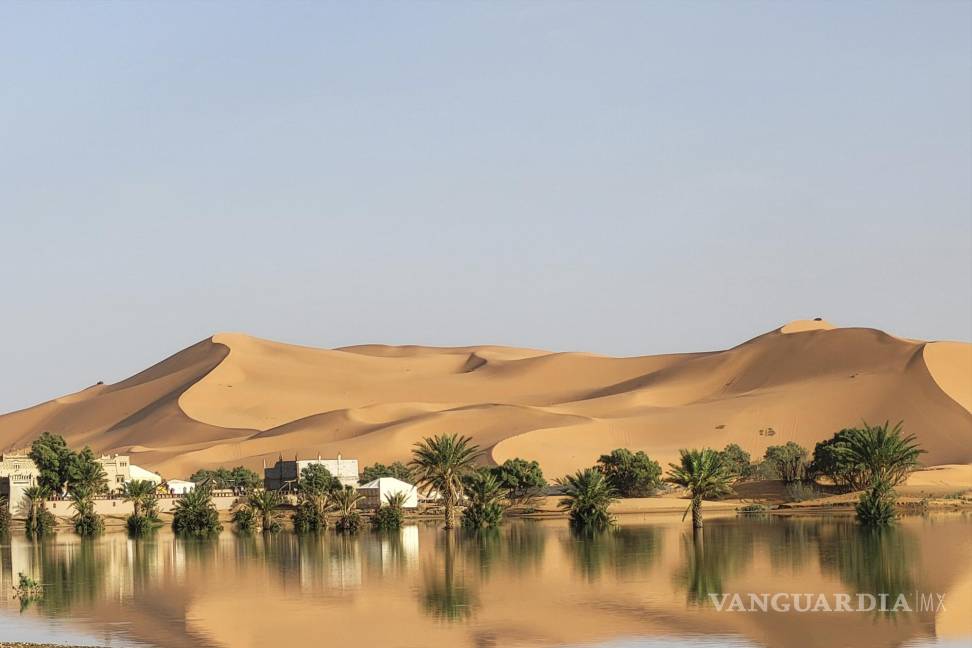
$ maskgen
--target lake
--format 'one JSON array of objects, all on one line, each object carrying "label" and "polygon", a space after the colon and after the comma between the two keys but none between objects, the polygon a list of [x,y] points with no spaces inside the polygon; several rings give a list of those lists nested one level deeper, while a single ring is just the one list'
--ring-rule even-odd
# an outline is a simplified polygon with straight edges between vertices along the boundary
[{"label": "lake", "polygon": [[[134,540],[117,531],[85,542],[68,532],[41,543],[29,543],[18,530],[0,541],[3,598],[0,604],[0,639],[68,642],[93,645],[162,647],[307,645],[412,646],[592,646],[622,648],[657,646],[968,646],[972,640],[972,518],[968,512],[905,517],[894,528],[878,533],[860,530],[849,516],[708,517],[701,542],[694,540],[689,525],[669,515],[621,516],[616,530],[593,536],[571,534],[565,520],[513,520],[491,534],[446,533],[432,524],[413,525],[390,537],[366,531],[356,537],[280,534],[241,536],[229,530],[209,541],[179,539],[163,528],[153,538]],[[892,611],[826,611],[841,593],[904,596],[913,609]],[[20,571],[44,583],[44,598],[22,607],[11,591]],[[749,607],[753,596],[781,594],[778,606],[752,611],[728,610],[734,593]],[[812,595],[817,611],[797,611],[801,599],[790,594]]]}]

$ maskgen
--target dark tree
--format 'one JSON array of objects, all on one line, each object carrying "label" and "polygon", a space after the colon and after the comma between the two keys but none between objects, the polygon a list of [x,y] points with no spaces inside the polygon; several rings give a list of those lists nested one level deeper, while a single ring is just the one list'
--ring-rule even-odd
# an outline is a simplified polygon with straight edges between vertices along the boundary
[{"label": "dark tree", "polygon": [[68,471],[73,453],[67,445],[63,437],[45,431],[39,438],[32,443],[29,457],[33,460],[39,471],[38,484],[50,493],[61,493],[68,482]]},{"label": "dark tree", "polygon": [[403,462],[397,461],[388,466],[378,463],[365,467],[359,480],[359,484],[364,484],[379,478],[386,477],[392,477],[411,484],[415,483],[415,478],[409,468]]},{"label": "dark tree", "polygon": [[662,470],[659,464],[642,451],[634,453],[625,448],[614,449],[610,454],[600,456],[596,468],[605,475],[611,488],[622,497],[646,497],[654,494],[660,483]]},{"label": "dark tree", "polygon": [[523,505],[540,496],[547,486],[547,482],[537,461],[529,461],[519,458],[507,459],[502,465],[491,468],[490,472],[498,483],[501,489],[505,491],[506,497],[512,505]]}]

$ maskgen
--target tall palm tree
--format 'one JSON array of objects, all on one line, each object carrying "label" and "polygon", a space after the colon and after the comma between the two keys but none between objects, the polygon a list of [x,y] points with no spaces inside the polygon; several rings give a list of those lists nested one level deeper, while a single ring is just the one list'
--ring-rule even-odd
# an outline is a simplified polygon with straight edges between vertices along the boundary
[{"label": "tall palm tree", "polygon": [[46,500],[50,492],[43,486],[33,486],[25,489],[23,495],[27,505],[26,532],[28,536],[32,538],[44,535],[53,527],[53,521],[50,512],[46,510]]},{"label": "tall palm tree", "polygon": [[72,507],[75,511],[73,518],[75,530],[80,536],[92,536],[101,533],[104,529],[104,523],[101,517],[95,510],[93,487],[86,484],[78,484],[73,485],[70,492],[72,499]]},{"label": "tall palm tree", "polygon": [[263,531],[274,531],[278,530],[280,526],[277,520],[277,513],[276,508],[281,502],[281,496],[277,490],[255,490],[248,496],[248,504],[259,517],[261,522],[261,527]]},{"label": "tall palm tree", "polygon": [[691,503],[682,518],[691,510],[693,529],[701,529],[703,525],[701,506],[703,499],[717,497],[728,493],[735,478],[732,469],[722,461],[719,453],[709,448],[698,450],[680,449],[681,464],[669,464],[670,468],[666,481],[689,489],[691,493]]},{"label": "tall palm tree", "polygon": [[882,425],[871,426],[864,422],[864,427],[848,430],[840,443],[835,448],[839,461],[847,465],[859,468],[862,475],[858,488],[882,481],[892,487],[898,485],[906,479],[909,473],[918,467],[918,457],[925,452],[918,444],[914,434],[902,436],[902,421],[890,428],[887,421]]},{"label": "tall palm tree", "polygon": [[133,480],[124,484],[122,488],[122,496],[124,501],[133,503],[133,515],[136,517],[141,517],[149,507],[148,500],[153,499],[155,492],[155,484],[147,480]]},{"label": "tall palm tree", "polygon": [[352,487],[347,486],[346,487],[334,493],[332,497],[338,512],[338,519],[335,525],[336,529],[343,532],[356,533],[360,527],[361,520],[359,514],[356,509],[358,502],[365,497]]},{"label": "tall palm tree", "polygon": [[416,444],[413,449],[413,458],[409,465],[415,472],[417,479],[417,485],[433,489],[443,498],[445,510],[445,529],[452,529],[455,525],[455,508],[462,493],[462,479],[473,472],[475,462],[481,453],[480,447],[472,443],[472,438],[453,434],[427,438]]},{"label": "tall palm tree", "polygon": [[559,503],[559,507],[567,511],[572,525],[579,529],[604,529],[614,520],[608,511],[610,504],[617,500],[617,492],[613,489],[604,473],[594,468],[583,469],[556,481],[563,491],[564,496]]}]

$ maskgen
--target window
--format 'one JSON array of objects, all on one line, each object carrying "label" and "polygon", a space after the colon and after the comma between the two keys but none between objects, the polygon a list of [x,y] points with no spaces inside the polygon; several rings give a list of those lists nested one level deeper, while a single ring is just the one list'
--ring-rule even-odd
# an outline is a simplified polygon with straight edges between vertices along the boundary
[{"label": "window", "polygon": [[124,476],[122,475],[116,475],[116,483],[123,483],[124,481]]}]

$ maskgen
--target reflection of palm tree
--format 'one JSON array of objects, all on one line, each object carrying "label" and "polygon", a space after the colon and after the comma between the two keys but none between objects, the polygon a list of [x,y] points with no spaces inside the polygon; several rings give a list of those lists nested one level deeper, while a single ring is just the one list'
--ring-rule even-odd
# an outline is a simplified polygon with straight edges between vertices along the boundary
[{"label": "reflection of palm tree", "polygon": [[466,586],[464,578],[460,578],[457,584],[456,577],[455,552],[453,548],[453,538],[451,533],[446,533],[444,537],[444,570],[441,578],[432,571],[426,571],[424,579],[424,585],[421,595],[423,607],[427,614],[437,619],[453,622],[471,617],[475,604],[475,597],[473,592]]},{"label": "reflection of palm tree", "polygon": [[588,581],[598,580],[605,568],[611,567],[619,579],[635,573],[648,571],[657,561],[661,544],[661,532],[657,527],[646,526],[642,527],[622,527],[602,532],[593,532],[589,530],[572,530],[567,544],[568,550],[573,556],[576,566]]},{"label": "reflection of palm tree", "polygon": [[753,556],[754,534],[753,528],[747,525],[728,524],[708,527],[705,531],[705,541],[702,543],[702,533],[693,533],[692,537],[683,536],[683,553],[685,560],[684,564],[676,573],[676,581],[686,588],[688,601],[697,604],[709,602],[709,594],[724,594],[723,584],[724,580],[744,569],[751,561]]},{"label": "reflection of palm tree", "polygon": [[820,539],[820,567],[826,572],[836,572],[846,587],[860,593],[888,593],[892,602],[901,594],[914,591],[916,579],[915,569],[920,557],[920,545],[907,530],[895,527],[871,528],[844,523],[833,526],[834,534]]},{"label": "reflection of palm tree", "polygon": [[524,520],[508,525],[504,544],[508,555],[507,562],[518,571],[522,571],[529,567],[536,569],[541,566],[546,547],[547,535],[539,524],[533,521]]}]

